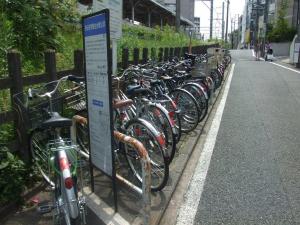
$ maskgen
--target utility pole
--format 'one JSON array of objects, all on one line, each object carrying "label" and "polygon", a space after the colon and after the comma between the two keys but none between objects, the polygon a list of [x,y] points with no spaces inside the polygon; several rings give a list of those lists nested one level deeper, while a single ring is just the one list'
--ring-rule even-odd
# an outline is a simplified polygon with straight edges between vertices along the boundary
[{"label": "utility pole", "polygon": [[234,28],[233,32],[234,42],[234,47],[235,49],[236,41],[236,31],[235,33],[236,29],[236,16],[235,14],[234,21]]},{"label": "utility pole", "polygon": [[298,0],[297,16],[297,30],[298,40],[300,40],[300,0]]},{"label": "utility pole", "polygon": [[179,32],[180,30],[180,13],[181,11],[180,0],[176,0],[176,31]]},{"label": "utility pole", "polygon": [[226,21],[226,29],[225,38],[225,42],[229,41],[228,40],[228,24],[229,12],[229,8],[230,2],[231,1],[227,0],[227,13],[226,18],[227,16]]},{"label": "utility pole", "polygon": [[210,15],[210,39],[212,39],[213,35],[213,18],[214,8],[213,10],[214,4],[214,0],[211,0]]},{"label": "utility pole", "polygon": [[225,7],[225,2],[223,2],[222,5],[222,40],[224,40],[224,32],[225,24],[223,23],[225,23],[224,19]]},{"label": "utility pole", "polygon": [[[296,43],[300,43],[300,0],[298,0],[297,17],[297,38]],[[298,50],[299,54],[298,52],[298,63],[296,63],[296,68],[300,68],[300,47]],[[296,51],[296,50],[297,49],[293,50]]]},{"label": "utility pole", "polygon": [[234,39],[233,32],[233,20],[231,17],[231,48],[232,50],[234,46],[233,45],[233,37]]},{"label": "utility pole", "polygon": [[266,41],[267,29],[268,20],[269,6],[269,0],[265,0],[264,16],[264,32],[263,47],[263,52],[262,50],[263,55],[262,55],[264,58],[265,54],[265,50],[264,52],[265,48]]},{"label": "utility pole", "polygon": [[260,4],[260,0],[257,0],[256,15],[255,29],[254,36],[254,43],[258,44],[258,38],[259,40],[258,36],[259,22],[259,16]]}]

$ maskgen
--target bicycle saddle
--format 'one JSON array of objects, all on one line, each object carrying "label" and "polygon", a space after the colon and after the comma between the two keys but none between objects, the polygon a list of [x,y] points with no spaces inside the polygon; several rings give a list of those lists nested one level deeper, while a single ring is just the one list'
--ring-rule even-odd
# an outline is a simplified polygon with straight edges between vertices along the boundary
[{"label": "bicycle saddle", "polygon": [[161,81],[159,80],[150,80],[151,87],[153,84],[153,86],[158,85],[162,84],[161,83]]},{"label": "bicycle saddle", "polygon": [[153,95],[153,92],[147,88],[143,88],[139,85],[129,85],[126,92],[127,94],[127,95],[131,96],[144,95],[149,95],[147,94]]},{"label": "bicycle saddle", "polygon": [[161,79],[165,81],[172,80],[173,78],[169,76],[161,76]]},{"label": "bicycle saddle", "polygon": [[114,101],[113,106],[114,109],[126,108],[132,105],[133,103],[134,102],[130,99],[126,99],[128,100],[118,100]]},{"label": "bicycle saddle", "polygon": [[65,118],[59,115],[59,113],[55,112],[53,112],[51,118],[43,122],[41,126],[43,127],[41,128],[51,128],[68,127],[72,126],[72,120],[67,118]]},{"label": "bicycle saddle", "polygon": [[191,79],[196,80],[206,80],[207,77],[202,75],[195,75],[197,76],[192,76]]}]

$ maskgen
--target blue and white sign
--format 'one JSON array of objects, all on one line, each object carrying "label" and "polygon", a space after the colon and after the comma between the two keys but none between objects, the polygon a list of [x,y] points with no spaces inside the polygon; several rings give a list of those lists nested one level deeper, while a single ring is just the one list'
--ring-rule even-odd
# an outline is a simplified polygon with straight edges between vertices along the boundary
[{"label": "blue and white sign", "polygon": [[87,93],[89,133],[90,143],[90,154],[92,165],[104,172],[108,175],[112,176],[113,171],[112,148],[112,141],[111,100],[110,82],[109,72],[108,49],[108,36],[109,32],[108,21],[108,13],[102,12],[83,18],[84,51],[85,55],[86,83]]}]

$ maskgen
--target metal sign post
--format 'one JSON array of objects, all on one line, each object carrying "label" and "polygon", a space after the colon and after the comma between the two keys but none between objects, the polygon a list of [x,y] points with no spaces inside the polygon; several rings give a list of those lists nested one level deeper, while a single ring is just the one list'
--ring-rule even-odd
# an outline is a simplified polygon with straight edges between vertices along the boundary
[{"label": "metal sign post", "polygon": [[85,64],[86,88],[88,118],[90,159],[92,182],[92,190],[94,190],[93,173],[93,167],[98,169],[108,176],[112,177],[115,201],[115,207],[117,211],[116,196],[115,173],[112,143],[113,143],[112,103],[111,58],[109,57],[110,45],[109,12],[108,8],[96,13],[89,15],[83,17],[82,24]]}]

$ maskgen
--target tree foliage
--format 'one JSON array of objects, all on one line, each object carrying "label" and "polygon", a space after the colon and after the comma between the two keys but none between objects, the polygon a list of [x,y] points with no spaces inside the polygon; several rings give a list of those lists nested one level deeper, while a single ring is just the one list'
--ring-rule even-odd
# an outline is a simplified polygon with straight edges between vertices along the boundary
[{"label": "tree foliage", "polygon": [[269,26],[269,30],[270,29],[267,34],[267,37],[270,42],[278,42],[291,41],[296,33],[296,30],[293,28],[289,26],[288,22],[285,17],[287,12],[288,5],[288,1],[286,0],[281,0],[279,4],[278,16],[276,21],[275,26]]},{"label": "tree foliage", "polygon": [[[2,0],[0,3],[0,8],[2,16],[6,19],[6,24],[10,24],[10,30],[8,30],[2,35],[8,37],[10,36],[12,47],[19,49],[27,59],[37,60],[41,58],[42,53],[48,48],[59,50],[61,42],[59,32],[63,27],[66,22],[72,22],[77,20],[78,16],[76,12],[76,1],[72,0]],[[1,29],[4,24],[0,24]]]}]

